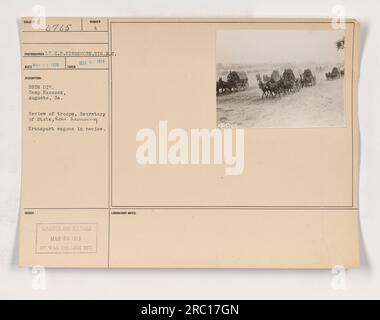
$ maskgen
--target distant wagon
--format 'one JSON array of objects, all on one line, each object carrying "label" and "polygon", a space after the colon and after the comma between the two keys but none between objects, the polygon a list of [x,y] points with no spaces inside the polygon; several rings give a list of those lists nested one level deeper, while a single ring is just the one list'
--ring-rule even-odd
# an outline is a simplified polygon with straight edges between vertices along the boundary
[{"label": "distant wagon", "polygon": [[315,86],[316,84],[316,77],[313,75],[311,70],[309,69],[305,69],[302,75],[303,86],[307,87],[310,86]]},{"label": "distant wagon", "polygon": [[246,72],[242,71],[230,71],[228,75],[227,76],[227,81],[228,85],[232,88],[233,91],[246,90],[249,86],[248,78]]},{"label": "distant wagon", "polygon": [[297,80],[292,69],[285,69],[283,73],[282,80],[282,84],[284,92],[292,92],[299,91],[300,87],[300,83],[298,78]]},{"label": "distant wagon", "polygon": [[292,69],[285,69],[283,73],[283,77],[282,77],[285,84],[289,84],[293,85],[295,83],[296,79],[296,78]]},{"label": "distant wagon", "polygon": [[340,78],[342,75],[341,71],[336,67],[334,67],[331,72],[326,73],[326,78],[327,80],[331,80],[340,79]]},{"label": "distant wagon", "polygon": [[242,71],[230,71],[227,76],[227,81],[225,81],[220,77],[216,83],[216,93],[217,95],[230,93],[238,91],[247,89],[249,87],[248,78],[246,73]]}]

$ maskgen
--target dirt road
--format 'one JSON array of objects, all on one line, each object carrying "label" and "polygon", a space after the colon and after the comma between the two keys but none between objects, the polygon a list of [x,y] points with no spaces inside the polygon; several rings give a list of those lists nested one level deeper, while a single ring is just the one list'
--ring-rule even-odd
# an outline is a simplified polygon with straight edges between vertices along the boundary
[{"label": "dirt road", "polygon": [[303,88],[301,91],[280,97],[261,99],[262,93],[255,82],[248,90],[217,97],[217,122],[218,126],[230,125],[241,128],[262,127],[340,127],[345,125],[344,106],[344,78],[339,80],[329,81],[322,79],[317,79],[317,86]]}]

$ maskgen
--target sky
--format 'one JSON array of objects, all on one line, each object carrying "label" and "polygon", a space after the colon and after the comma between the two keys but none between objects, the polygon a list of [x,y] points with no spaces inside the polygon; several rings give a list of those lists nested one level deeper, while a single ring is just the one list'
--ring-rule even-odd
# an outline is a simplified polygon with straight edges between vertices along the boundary
[{"label": "sky", "polygon": [[225,31],[217,31],[216,52],[217,63],[228,64],[254,64],[277,63],[302,63],[306,62],[327,63],[336,63],[343,62],[344,58],[344,50],[337,51],[335,42],[342,39],[344,35],[344,30],[329,30],[323,31],[307,30],[227,30]]}]

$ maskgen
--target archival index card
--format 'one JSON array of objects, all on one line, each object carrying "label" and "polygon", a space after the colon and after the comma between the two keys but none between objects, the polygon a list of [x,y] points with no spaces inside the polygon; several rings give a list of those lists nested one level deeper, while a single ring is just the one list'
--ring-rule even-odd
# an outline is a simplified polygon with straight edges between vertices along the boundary
[{"label": "archival index card", "polygon": [[22,189],[20,266],[127,268],[324,268],[359,266],[358,187],[358,134],[357,101],[359,25],[354,19],[337,26],[329,20],[310,19],[141,19],[85,18],[21,18],[22,66]]}]

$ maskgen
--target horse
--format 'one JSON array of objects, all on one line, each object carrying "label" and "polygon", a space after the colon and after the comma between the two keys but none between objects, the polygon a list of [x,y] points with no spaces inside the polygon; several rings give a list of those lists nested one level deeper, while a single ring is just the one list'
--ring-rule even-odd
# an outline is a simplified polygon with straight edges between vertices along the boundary
[{"label": "horse", "polygon": [[218,78],[220,79],[216,82],[216,94],[218,95],[223,93],[224,91],[224,86],[222,78]]},{"label": "horse", "polygon": [[278,95],[279,96],[281,96],[282,87],[281,83],[283,83],[279,80],[280,81],[274,81],[273,79],[268,82],[267,81],[267,86],[270,93],[270,96],[274,98],[275,97]]},{"label": "horse", "polygon": [[222,78],[218,78],[220,79],[216,82],[216,93],[217,95],[221,94],[225,94],[228,90],[228,92],[232,92],[235,89],[233,85],[228,81],[227,82],[222,80]]},{"label": "horse", "polygon": [[295,87],[296,91],[300,91],[302,86],[301,81],[301,79],[297,78],[295,82]]},{"label": "horse", "polygon": [[268,86],[262,81],[260,73],[259,72],[256,76],[259,86],[259,87],[262,91],[262,98],[263,100],[265,96],[266,98],[270,93]]}]

